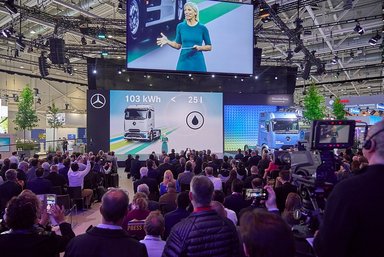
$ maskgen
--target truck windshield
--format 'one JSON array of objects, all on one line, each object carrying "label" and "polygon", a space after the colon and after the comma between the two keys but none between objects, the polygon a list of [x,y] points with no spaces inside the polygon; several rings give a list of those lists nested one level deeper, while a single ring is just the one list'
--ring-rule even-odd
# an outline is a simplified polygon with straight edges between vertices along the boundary
[{"label": "truck windshield", "polygon": [[275,131],[277,133],[297,133],[299,129],[298,121],[296,120],[274,120],[272,121],[273,131]]},{"label": "truck windshield", "polygon": [[142,120],[146,119],[147,116],[146,115],[147,111],[143,110],[133,109],[126,109],[125,112],[125,119],[134,120]]}]

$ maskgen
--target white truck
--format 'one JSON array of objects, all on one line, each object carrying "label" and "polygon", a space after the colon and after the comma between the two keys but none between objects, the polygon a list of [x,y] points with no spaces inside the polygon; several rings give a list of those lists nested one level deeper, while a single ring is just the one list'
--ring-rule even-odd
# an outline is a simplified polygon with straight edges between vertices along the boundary
[{"label": "white truck", "polygon": [[151,141],[159,139],[161,135],[161,129],[155,129],[155,112],[153,106],[149,105],[130,105],[125,109],[124,122],[124,139],[129,140],[147,141]]},{"label": "white truck", "polygon": [[128,34],[130,40],[134,41],[138,40],[145,30],[156,25],[162,24],[169,23],[176,25],[181,22],[184,18],[184,5],[187,1],[185,0],[127,0],[127,6]]}]

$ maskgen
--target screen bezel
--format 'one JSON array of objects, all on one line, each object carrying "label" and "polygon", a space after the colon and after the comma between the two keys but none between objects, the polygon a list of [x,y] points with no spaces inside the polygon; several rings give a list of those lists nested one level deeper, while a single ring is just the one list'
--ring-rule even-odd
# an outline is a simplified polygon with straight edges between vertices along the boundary
[{"label": "screen bezel", "polygon": [[[126,18],[126,50],[125,55],[126,59],[125,62],[125,66],[128,71],[151,72],[156,72],[165,73],[170,72],[178,74],[185,74],[208,75],[212,74],[225,75],[231,75],[248,76],[246,75],[253,76],[255,73],[255,64],[254,51],[255,39],[253,29],[252,30],[252,46],[253,46],[251,51],[252,57],[252,63],[251,65],[252,69],[252,73],[239,73],[217,72],[209,71],[205,72],[187,71],[170,70],[164,69],[153,69],[133,68],[128,66],[128,52],[129,42],[130,42],[128,29],[129,25],[129,16],[127,13]],[[233,2],[214,0],[204,0],[207,1],[229,3],[243,5],[248,5],[253,7],[253,4],[240,2]],[[127,0],[126,3],[126,9],[128,12],[129,8],[129,1],[131,0]],[[252,24],[254,24],[254,19],[255,19],[254,15],[252,15]]]},{"label": "screen bezel", "polygon": [[[355,121],[353,120],[315,120],[314,122],[313,120],[312,131],[311,148],[313,149],[324,150],[329,150],[337,148],[337,149],[353,147],[354,141]],[[340,126],[349,126],[349,129],[348,142],[344,143],[320,143],[321,130],[321,126],[335,126],[333,125]]]}]

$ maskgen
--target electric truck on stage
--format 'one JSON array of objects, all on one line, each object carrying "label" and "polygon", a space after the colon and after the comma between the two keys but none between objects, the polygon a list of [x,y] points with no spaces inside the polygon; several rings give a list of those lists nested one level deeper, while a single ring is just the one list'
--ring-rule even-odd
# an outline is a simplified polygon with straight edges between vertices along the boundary
[{"label": "electric truck on stage", "polygon": [[155,128],[155,113],[154,108],[150,105],[130,105],[125,109],[124,122],[124,139],[129,140],[147,141],[151,141],[159,139],[161,135],[161,130]]}]

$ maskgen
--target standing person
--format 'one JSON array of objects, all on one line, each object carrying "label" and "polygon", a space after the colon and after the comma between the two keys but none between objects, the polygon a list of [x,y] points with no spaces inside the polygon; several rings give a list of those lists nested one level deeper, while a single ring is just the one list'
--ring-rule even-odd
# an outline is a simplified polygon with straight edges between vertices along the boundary
[{"label": "standing person", "polygon": [[229,219],[220,217],[211,207],[211,201],[214,189],[213,183],[206,176],[194,176],[190,185],[191,190],[189,196],[195,211],[186,218],[174,226],[167,240],[162,257],[173,256],[201,256],[220,257],[239,256],[239,240],[235,225]]},{"label": "standing person", "polygon": [[161,139],[162,143],[161,152],[167,154],[168,152],[168,143],[169,139],[166,134],[167,133],[163,133]]},{"label": "standing person", "polygon": [[133,159],[131,154],[130,153],[127,157],[127,159],[125,161],[125,168],[124,172],[128,173],[127,174],[127,176],[128,180],[131,176],[131,164]]},{"label": "standing person", "polygon": [[202,51],[211,51],[212,49],[209,32],[205,25],[199,23],[199,10],[197,4],[188,1],[184,6],[185,21],[184,21],[177,25],[175,41],[170,41],[162,32],[160,38],[157,38],[157,44],[161,47],[167,44],[173,48],[177,49],[181,49],[181,51],[177,65],[176,70],[187,71],[195,71],[206,72],[207,70],[204,58]]},{"label": "standing person", "polygon": [[164,218],[160,212],[158,211],[152,211],[148,216],[145,221],[144,228],[146,235],[144,239],[139,241],[142,243],[146,246],[148,254],[149,257],[161,257],[165,244],[165,242],[161,238],[164,232]]},{"label": "standing person", "polygon": [[359,256],[380,257],[384,256],[384,248],[380,247],[384,238],[381,234],[373,233],[373,231],[384,231],[384,222],[382,215],[384,212],[384,191],[382,187],[384,179],[384,120],[377,123],[370,128],[365,142],[363,146],[363,153],[370,163],[361,172],[359,175],[353,176],[338,183],[333,190],[328,198],[323,223],[314,241],[314,248],[318,257],[355,257]]},{"label": "standing person", "polygon": [[65,257],[118,257],[148,257],[145,246],[134,239],[124,230],[122,228],[123,220],[128,211],[128,207],[129,199],[127,194],[121,189],[111,189],[103,195],[100,210],[102,217],[102,222],[85,233],[74,238],[69,244],[65,253]]},{"label": "standing person", "polygon": [[68,149],[68,142],[66,138],[64,136],[62,142],[63,153],[65,153]]},{"label": "standing person", "polygon": [[76,187],[80,186],[82,190],[82,197],[86,198],[85,199],[85,202],[86,208],[90,208],[91,204],[91,200],[93,195],[93,190],[84,188],[84,177],[89,173],[91,169],[91,165],[89,160],[88,160],[86,156],[85,159],[87,162],[86,168],[84,170],[80,170],[79,168],[79,164],[76,162],[71,164],[68,174],[69,187]]}]

